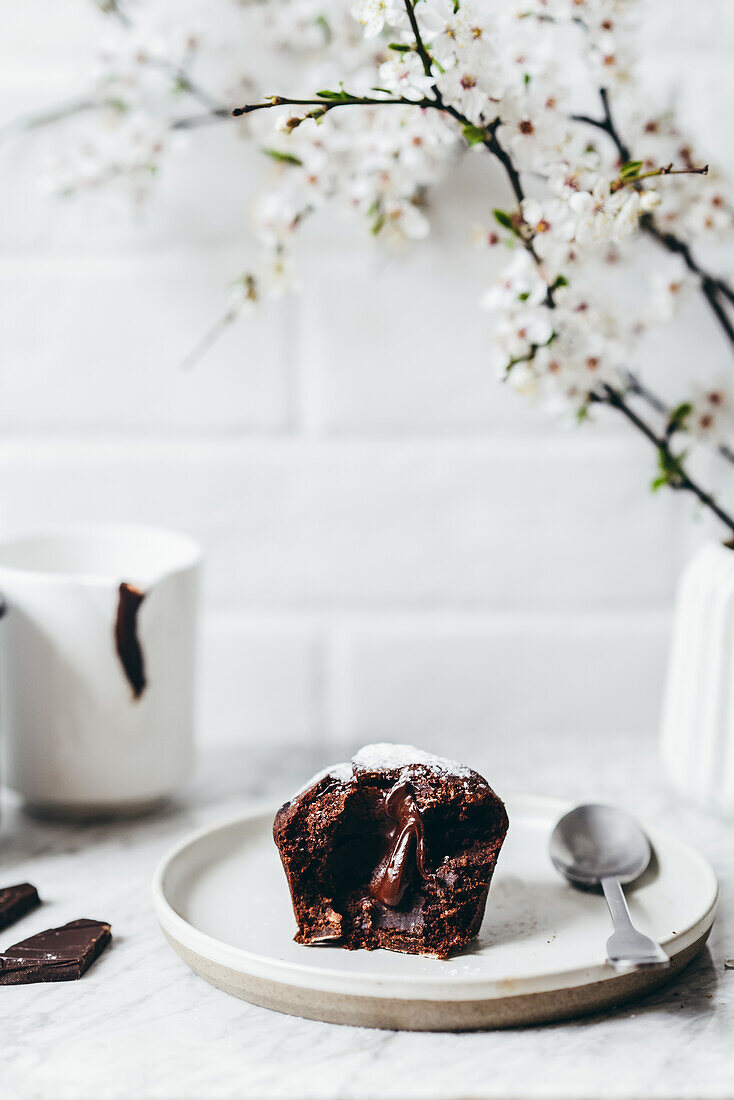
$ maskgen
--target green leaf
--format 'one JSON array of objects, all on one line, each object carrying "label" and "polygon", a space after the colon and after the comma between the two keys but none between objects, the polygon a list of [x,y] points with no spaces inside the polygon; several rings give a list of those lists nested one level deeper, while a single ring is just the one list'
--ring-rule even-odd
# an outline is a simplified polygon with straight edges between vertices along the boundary
[{"label": "green leaf", "polygon": [[332,101],[345,101],[352,100],[354,97],[345,91],[342,86],[339,91],[336,91],[327,89],[316,92],[316,95],[320,98]]},{"label": "green leaf", "polygon": [[642,167],[642,161],[628,161],[622,168],[620,172],[620,177],[625,180],[636,178]]},{"label": "green leaf", "polygon": [[589,408],[586,404],[579,407],[576,412],[576,419],[579,424],[581,424],[587,419],[589,414]]},{"label": "green leaf", "polygon": [[653,491],[665,484],[676,487],[680,484],[684,474],[682,464],[687,456],[687,451],[683,451],[679,455],[675,455],[662,445],[658,450],[658,467],[659,473],[652,484]]},{"label": "green leaf", "polygon": [[380,213],[372,225],[371,229],[372,235],[378,235],[385,223],[385,217]]},{"label": "green leaf", "polygon": [[472,125],[465,125],[462,129],[463,136],[469,145],[472,146],[484,142],[487,138],[487,133],[483,128]]},{"label": "green leaf", "polygon": [[526,291],[518,294],[518,300],[522,302],[527,301],[530,296],[530,291]]},{"label": "green leaf", "polygon": [[105,102],[107,106],[120,113],[125,113],[130,109],[130,105],[124,99],[117,97],[107,97],[104,102]]},{"label": "green leaf", "polygon": [[294,155],[271,148],[263,148],[261,151],[266,155],[281,163],[298,166],[302,166],[302,162],[301,159]]},{"label": "green leaf", "polygon": [[324,15],[318,15],[314,21],[315,25],[321,29],[324,34],[325,38],[327,44],[331,42],[333,36],[331,28],[327,20]]},{"label": "green leaf", "polygon": [[656,492],[662,487],[668,484],[668,479],[666,475],[661,475],[652,480],[650,487],[652,492]]},{"label": "green leaf", "polygon": [[525,86],[526,85],[530,84],[531,80],[531,77],[529,73],[525,73],[523,78],[524,82]]},{"label": "green leaf", "polygon": [[393,42],[388,44],[389,49],[397,52],[404,53],[412,50],[414,46]]},{"label": "green leaf", "polygon": [[493,214],[495,219],[502,227],[514,232],[514,226],[510,215],[506,212],[500,209],[494,209]]},{"label": "green leaf", "polygon": [[551,286],[552,291],[569,285],[568,281],[566,277],[562,275],[558,275]]},{"label": "green leaf", "polygon": [[670,414],[668,425],[668,432],[671,433],[678,430],[683,430],[686,426],[685,421],[693,410],[691,403],[687,402],[683,402],[674,409]]}]

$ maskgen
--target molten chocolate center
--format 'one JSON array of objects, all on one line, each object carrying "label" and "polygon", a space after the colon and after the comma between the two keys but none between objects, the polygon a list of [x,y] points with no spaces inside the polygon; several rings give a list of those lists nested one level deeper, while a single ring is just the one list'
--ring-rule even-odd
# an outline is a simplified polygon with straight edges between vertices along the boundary
[{"label": "molten chocolate center", "polygon": [[406,782],[399,782],[386,794],[383,808],[387,819],[387,827],[384,832],[386,847],[386,852],[375,870],[369,889],[371,896],[384,905],[393,908],[398,906],[417,873],[425,879],[427,875],[424,860],[425,853],[423,823],[418,810],[411,785]]}]

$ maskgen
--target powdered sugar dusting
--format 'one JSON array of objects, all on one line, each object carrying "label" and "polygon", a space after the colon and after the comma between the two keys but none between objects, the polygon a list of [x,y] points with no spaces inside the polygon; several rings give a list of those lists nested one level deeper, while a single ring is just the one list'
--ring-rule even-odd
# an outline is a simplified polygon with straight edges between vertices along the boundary
[{"label": "powdered sugar dusting", "polygon": [[353,771],[351,762],[342,762],[327,767],[323,769],[310,778],[290,799],[291,803],[301,795],[317,784],[323,779],[328,777],[344,782],[348,782],[352,777]]},{"label": "powdered sugar dusting", "polygon": [[343,762],[329,766],[310,778],[290,799],[291,803],[326,778],[347,783],[351,780],[355,771],[360,770],[373,772],[401,769],[417,764],[427,767],[436,772],[467,780],[471,775],[471,769],[452,760],[427,753],[411,745],[386,743],[377,743],[364,746],[353,758],[351,762]]},{"label": "powdered sugar dusting", "polygon": [[373,771],[404,768],[414,764],[424,765],[434,771],[465,779],[470,777],[471,769],[452,760],[427,753],[411,745],[386,743],[376,743],[363,747],[353,758],[354,769]]}]

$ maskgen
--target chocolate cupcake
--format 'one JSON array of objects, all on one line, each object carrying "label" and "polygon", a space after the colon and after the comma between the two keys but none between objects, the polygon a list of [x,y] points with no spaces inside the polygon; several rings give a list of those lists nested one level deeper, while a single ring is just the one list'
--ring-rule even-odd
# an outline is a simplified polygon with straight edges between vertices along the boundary
[{"label": "chocolate cupcake", "polygon": [[298,929],[295,940],[303,944],[334,944],[348,949],[379,948],[444,958],[466,945],[480,930],[493,871],[509,824],[505,807],[480,774],[466,767],[404,745],[380,744],[365,747],[347,764],[338,764],[316,776],[276,813],[273,832],[289,885]]}]

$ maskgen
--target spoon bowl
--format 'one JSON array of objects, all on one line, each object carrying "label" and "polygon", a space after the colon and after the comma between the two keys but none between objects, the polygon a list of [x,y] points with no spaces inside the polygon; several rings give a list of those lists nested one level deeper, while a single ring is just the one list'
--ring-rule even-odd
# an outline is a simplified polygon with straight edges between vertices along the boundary
[{"label": "spoon bowl", "polygon": [[557,870],[569,880],[579,885],[598,886],[604,877],[616,877],[622,885],[631,883],[647,869],[651,859],[651,847],[645,834],[631,815],[617,808],[601,804],[584,804],[575,808],[561,818],[554,828],[550,843],[550,857]]}]

